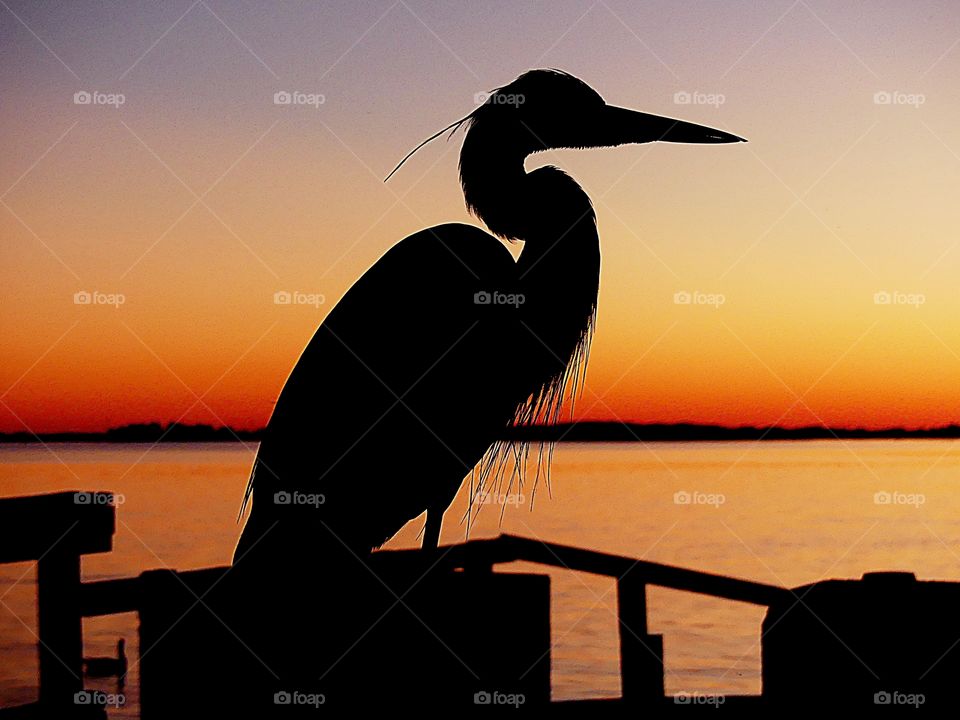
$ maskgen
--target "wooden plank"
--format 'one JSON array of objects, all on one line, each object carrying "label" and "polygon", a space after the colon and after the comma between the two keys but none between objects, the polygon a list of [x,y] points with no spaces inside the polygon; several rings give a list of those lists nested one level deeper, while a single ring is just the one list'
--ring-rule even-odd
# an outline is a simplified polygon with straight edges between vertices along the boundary
[{"label": "wooden plank", "polygon": [[112,550],[112,539],[115,529],[115,508],[112,502],[113,494],[106,492],[70,492],[0,499],[0,563],[6,563],[37,560],[53,548],[66,548],[75,555],[105,552]]},{"label": "wooden plank", "polygon": [[37,585],[39,673],[39,698],[42,703],[54,704],[72,701],[74,694],[83,689],[82,672],[82,619],[79,611],[80,557],[64,548],[55,548],[45,554],[37,563]]},{"label": "wooden plank", "polygon": [[99,492],[62,492],[44,495],[0,499],[0,563],[37,561],[38,648],[39,656],[39,696],[41,708],[76,708],[73,704],[74,694],[82,689],[82,618],[80,604],[80,557],[84,554],[111,551],[115,525],[115,511],[112,494]]},{"label": "wooden plank", "polygon": [[633,705],[662,703],[664,696],[663,648],[662,636],[647,634],[647,615],[646,586],[640,577],[629,574],[617,580],[617,586],[621,673],[621,689],[623,702]]},{"label": "wooden plank", "polygon": [[[442,548],[443,564],[458,567],[526,561],[576,571],[618,578],[630,575],[640,578],[646,585],[654,585],[764,606],[795,599],[793,592],[786,588],[589,550],[510,535],[503,535],[495,539],[471,541],[463,545]],[[419,550],[400,550],[396,551],[380,551],[373,554],[373,562],[408,563],[413,566],[424,561]]]},{"label": "wooden plank", "polygon": [[139,611],[142,582],[139,577],[81,583],[80,589],[80,612],[83,617],[91,617]]}]

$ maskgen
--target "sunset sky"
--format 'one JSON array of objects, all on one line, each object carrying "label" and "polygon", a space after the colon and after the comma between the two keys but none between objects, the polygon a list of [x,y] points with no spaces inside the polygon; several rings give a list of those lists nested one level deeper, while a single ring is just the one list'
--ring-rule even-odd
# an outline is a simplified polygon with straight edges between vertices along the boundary
[{"label": "sunset sky", "polygon": [[[447,221],[477,222],[465,210],[455,171],[461,135],[425,146],[385,185],[386,173],[420,140],[475,108],[478,95],[534,67],[558,67],[581,77],[612,103],[723,128],[750,139],[747,145],[705,147],[662,144],[534,156],[527,169],[549,162],[567,169],[589,192],[597,208],[603,256],[599,318],[579,417],[647,422],[914,427],[960,422],[960,5],[954,2],[629,2],[625,0],[525,2],[256,2],[241,0],[39,3],[5,0],[0,5],[0,293],[0,431],[97,430],[129,422],[176,420],[259,428],[305,343],[339,297],[388,247],[417,229]],[[317,303],[275,304],[276,292],[297,292]],[[275,104],[277,92],[299,93],[300,104]],[[717,304],[675,302],[682,292]]]}]

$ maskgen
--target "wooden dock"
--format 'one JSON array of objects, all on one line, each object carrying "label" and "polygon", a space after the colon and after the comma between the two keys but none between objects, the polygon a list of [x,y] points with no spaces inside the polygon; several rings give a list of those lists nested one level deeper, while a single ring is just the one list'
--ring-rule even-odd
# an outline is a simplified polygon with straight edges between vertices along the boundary
[{"label": "wooden dock", "polygon": [[[951,604],[960,597],[958,584],[912,582],[901,574],[879,574],[860,581],[830,581],[795,590],[589,550],[507,535],[444,548],[431,561],[430,578],[419,592],[411,592],[424,575],[424,553],[415,550],[379,552],[370,557],[371,568],[385,577],[409,578],[410,603],[442,645],[469,656],[472,679],[456,667],[448,654],[432,652],[415,637],[415,621],[389,618],[371,638],[373,651],[358,651],[355,670],[367,673],[370,694],[401,686],[410,692],[429,680],[432,697],[471,698],[477,705],[492,700],[484,688],[520,689],[527,704],[549,704],[555,713],[598,714],[624,707],[679,710],[691,700],[665,696],[663,638],[648,631],[647,587],[658,586],[771,608],[763,628],[764,696],[723,697],[722,706],[731,710],[757,705],[818,703],[817,695],[795,698],[796,677],[810,684],[820,658],[829,658],[836,672],[846,673],[857,682],[853,705],[882,704],[886,693],[940,693],[947,685],[952,702],[952,671],[960,671],[960,654],[951,645],[938,661],[942,668],[927,683],[915,677],[924,665],[889,657],[884,642],[852,641],[853,648],[838,636],[856,624],[857,606],[879,593],[889,611],[907,611],[917,595],[935,612],[952,617]],[[200,603],[208,611],[213,605],[229,615],[227,592],[212,593],[231,570],[227,567],[182,571],[154,570],[129,578],[81,583],[80,556],[111,551],[116,512],[110,494],[78,491],[0,500],[0,563],[36,561],[40,671],[38,703],[0,711],[0,717],[106,717],[104,709],[76,704],[75,695],[82,691],[82,618],[136,611],[140,619],[141,647],[158,648],[140,662],[142,718],[166,718],[188,706],[178,683],[221,659],[227,664],[245,654],[239,646],[227,648],[231,635],[248,648],[218,615],[221,628],[192,599],[211,597]],[[495,566],[518,561],[608,577],[616,582],[622,697],[601,701],[550,703],[550,579],[544,575],[493,572]],[[449,612],[443,616],[437,608],[495,604],[507,600],[522,609],[522,631],[509,638],[486,639]],[[362,664],[380,662],[399,638],[404,638],[407,660],[389,673],[394,686]],[[873,664],[882,670],[867,677],[816,628],[816,618],[829,616],[837,628],[827,628],[864,667]],[[939,626],[957,630],[960,645],[960,623],[944,621],[923,626],[928,635]],[[833,703],[851,698],[849,689],[824,693]],[[929,650],[923,638],[909,646],[917,656]],[[242,667],[230,666],[228,677],[244,678]],[[190,650],[199,643],[205,650],[202,658]],[[520,666],[531,668],[518,678]],[[889,644],[903,652],[904,643]],[[951,601],[937,605],[937,596]],[[412,646],[416,663],[408,660]]]}]

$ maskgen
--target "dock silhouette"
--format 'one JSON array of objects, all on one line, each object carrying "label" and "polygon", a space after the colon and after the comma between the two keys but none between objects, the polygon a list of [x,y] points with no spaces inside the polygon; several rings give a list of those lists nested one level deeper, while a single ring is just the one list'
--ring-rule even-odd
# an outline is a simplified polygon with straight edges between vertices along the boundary
[{"label": "dock silhouette", "polygon": [[[452,707],[510,703],[592,713],[626,707],[678,711],[690,704],[715,704],[731,708],[835,707],[870,708],[880,705],[945,706],[953,702],[953,679],[960,668],[958,606],[960,583],[919,581],[910,573],[868,573],[859,580],[827,580],[792,589],[596,551],[508,535],[429,550],[382,551],[371,554],[369,573],[382,587],[384,613],[364,635],[362,644],[336,662],[336,672],[318,672],[308,659],[325,654],[307,640],[321,642],[325,632],[312,632],[294,615],[272,618],[268,628],[246,624],[235,596],[237,565],[178,571],[157,568],[129,578],[84,582],[80,578],[80,557],[111,551],[117,516],[110,492],[74,492],[0,499],[0,563],[37,561],[39,700],[33,704],[0,711],[0,717],[106,717],[105,709],[84,702],[82,619],[132,611],[140,618],[139,667],[142,718],[203,717],[227,712],[304,713],[319,706]],[[662,636],[649,632],[646,595],[651,585],[768,608],[761,630],[763,692],[755,697],[683,693],[670,697],[664,690],[665,655]],[[609,577],[616,585],[621,694],[602,700],[550,702],[550,578],[544,574],[495,571],[496,566],[518,562]],[[322,593],[342,593],[344,609],[357,601],[351,587],[328,587],[313,578],[296,586],[307,594],[293,605],[311,608]],[[478,632],[476,619],[494,607],[509,608],[511,633]],[[318,622],[351,625],[348,616]]]}]

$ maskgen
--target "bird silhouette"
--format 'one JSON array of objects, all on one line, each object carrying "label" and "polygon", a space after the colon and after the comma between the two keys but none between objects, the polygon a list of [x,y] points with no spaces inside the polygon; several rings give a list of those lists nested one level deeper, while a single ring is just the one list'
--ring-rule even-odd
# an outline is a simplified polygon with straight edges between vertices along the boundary
[{"label": "bird silhouette", "polygon": [[85,676],[93,678],[117,677],[120,685],[124,685],[127,668],[127,660],[125,650],[125,640],[121,638],[117,642],[117,657],[91,657],[83,659],[83,668]]},{"label": "bird silhouette", "polygon": [[[470,472],[478,468],[480,483],[492,481],[509,461],[522,468],[530,446],[513,447],[503,440],[507,427],[555,420],[565,396],[581,382],[596,314],[600,267],[600,247],[594,210],[587,194],[570,176],[552,165],[526,172],[523,162],[528,155],[555,148],[596,148],[657,141],[712,144],[744,141],[735,135],[691,123],[611,106],[583,81],[557,70],[532,70],[490,94],[484,103],[445,130],[466,129],[460,157],[460,179],[468,209],[494,234],[466,224],[449,223],[419,231],[393,246],[350,288],[321,324],[285,383],[261,442],[243,503],[252,498],[252,508],[234,555],[234,563],[255,549],[266,561],[302,563],[330,548],[346,548],[359,556],[380,546],[409,521],[427,511],[423,547],[437,546],[442,516]],[[502,240],[524,242],[516,261]]]}]

